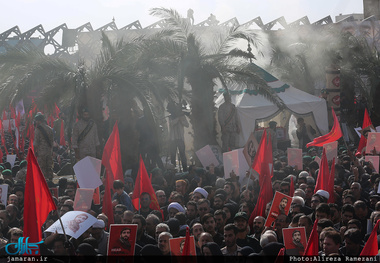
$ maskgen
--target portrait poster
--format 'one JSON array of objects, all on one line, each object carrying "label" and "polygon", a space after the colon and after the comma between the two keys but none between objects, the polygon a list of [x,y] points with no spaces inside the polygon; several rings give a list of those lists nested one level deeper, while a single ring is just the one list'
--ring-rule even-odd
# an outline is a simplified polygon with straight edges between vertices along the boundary
[{"label": "portrait poster", "polygon": [[282,229],[283,233],[284,245],[285,245],[286,253],[287,255],[302,256],[307,245],[307,241],[305,227],[297,227],[293,228],[284,228]]},{"label": "portrait poster", "polygon": [[[186,237],[180,237],[178,238],[173,238],[169,239],[170,249],[172,257],[173,256],[182,256],[183,249]],[[195,245],[194,236],[190,236],[190,256],[196,256],[196,252]]]},{"label": "portrait poster", "polygon": [[258,144],[255,136],[253,132],[252,132],[245,145],[244,144],[244,148],[243,153],[248,165],[251,166],[252,164],[258,148]]},{"label": "portrait poster", "polygon": [[337,158],[338,142],[336,141],[329,143],[323,145],[323,147],[326,151],[326,155],[327,161],[332,161],[334,157],[335,159]]},{"label": "portrait poster", "polygon": [[287,149],[288,165],[293,167],[297,167],[297,170],[301,170],[303,169],[302,156],[302,149],[293,148],[289,148]]},{"label": "portrait poster", "polygon": [[274,222],[278,216],[279,214],[283,214],[288,215],[290,208],[292,200],[292,197],[286,195],[280,192],[276,191],[268,216],[265,223],[265,226],[269,227],[273,226]]},{"label": "portrait poster", "polygon": [[58,187],[53,187],[48,189],[50,190],[50,191],[52,195],[53,196],[57,198],[58,198]]},{"label": "portrait poster", "polygon": [[211,148],[219,163],[219,167],[221,165],[223,165],[223,154],[220,146],[218,145],[210,145]]},{"label": "portrait poster", "polygon": [[219,161],[217,160],[216,156],[213,151],[209,144],[205,146],[196,152],[196,154],[202,165],[205,168],[213,164],[215,167],[220,165]]},{"label": "portrait poster", "polygon": [[[71,211],[64,214],[61,218],[62,223],[66,234],[76,239],[81,236],[84,232],[92,226],[98,219],[94,217],[88,213],[80,211]],[[44,232],[50,232],[54,233],[56,232],[60,234],[64,234],[62,228],[61,224],[59,220],[57,220]]]},{"label": "portrait poster", "polygon": [[135,246],[137,234],[137,230],[138,224],[111,224],[110,229],[108,243],[107,255],[129,256],[133,256],[135,251]]},{"label": "portrait poster", "polygon": [[1,185],[0,186],[0,199],[1,203],[5,205],[6,207],[7,203],[8,188],[8,184],[3,184]]},{"label": "portrait poster", "polygon": [[373,150],[375,149],[377,155],[380,151],[380,133],[376,132],[369,132],[368,134],[366,148],[366,154],[372,154]]},{"label": "portrait poster", "polygon": [[380,157],[377,155],[366,155],[365,157],[365,161],[368,162],[370,161],[373,165],[377,173],[379,173],[379,159]]},{"label": "portrait poster", "polygon": [[73,167],[78,183],[80,188],[83,188],[94,189],[102,185],[102,181],[100,180],[101,160],[88,156],[76,163]]},{"label": "portrait poster", "polygon": [[78,188],[75,195],[74,202],[74,210],[77,211],[83,211],[85,212],[91,209],[91,206],[93,197],[94,189]]}]

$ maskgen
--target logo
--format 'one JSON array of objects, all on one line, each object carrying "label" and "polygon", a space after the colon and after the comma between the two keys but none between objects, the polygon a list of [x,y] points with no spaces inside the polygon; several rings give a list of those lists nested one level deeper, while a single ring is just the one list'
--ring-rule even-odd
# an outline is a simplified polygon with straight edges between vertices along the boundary
[{"label": "logo", "polygon": [[35,254],[36,256],[39,252],[39,247],[38,245],[43,243],[43,241],[41,241],[37,243],[28,243],[28,241],[29,237],[25,238],[25,240],[24,241],[24,237],[20,237],[17,243],[11,243],[6,245],[5,248],[6,253],[10,255],[25,255],[23,254],[29,255],[33,255],[33,251],[35,250],[34,256]]}]

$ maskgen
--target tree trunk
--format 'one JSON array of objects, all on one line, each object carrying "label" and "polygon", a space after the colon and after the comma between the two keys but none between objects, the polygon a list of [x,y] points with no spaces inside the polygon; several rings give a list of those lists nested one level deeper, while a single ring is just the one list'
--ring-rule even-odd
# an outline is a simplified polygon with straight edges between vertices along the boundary
[{"label": "tree trunk", "polygon": [[198,73],[196,78],[189,79],[189,82],[192,88],[191,107],[192,108],[190,117],[190,121],[192,125],[194,133],[194,151],[198,150],[206,145],[216,145],[216,134],[215,127],[216,123],[215,119],[214,94],[213,90],[214,84],[212,80],[205,73],[199,72]]}]

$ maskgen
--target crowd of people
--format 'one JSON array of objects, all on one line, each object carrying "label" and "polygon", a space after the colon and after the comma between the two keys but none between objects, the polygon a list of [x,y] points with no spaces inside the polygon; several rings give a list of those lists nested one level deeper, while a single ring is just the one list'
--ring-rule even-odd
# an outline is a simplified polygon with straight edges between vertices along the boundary
[{"label": "crowd of people", "polygon": [[[319,237],[319,255],[330,256],[359,256],[368,239],[372,229],[380,218],[380,196],[378,192],[380,176],[373,164],[366,161],[360,153],[356,154],[356,148],[339,145],[338,156],[335,166],[335,203],[328,203],[329,195],[327,191],[315,189],[320,165],[314,159],[322,153],[321,148],[309,148],[304,152],[302,169],[296,169],[288,165],[286,156],[275,154],[273,160],[272,190],[292,197],[289,214],[281,210],[271,226],[264,226],[272,203],[267,204],[265,214],[251,217],[260,193],[259,181],[252,177],[246,185],[241,185],[238,177],[251,175],[231,174],[231,178],[224,179],[223,166],[202,168],[182,162],[184,172],[178,172],[175,166],[167,166],[148,171],[151,176],[151,183],[161,210],[151,210],[152,195],[143,192],[140,197],[140,210],[134,207],[131,200],[136,176],[129,170],[125,171],[123,180],[113,181],[114,192],[112,198],[114,224],[137,224],[137,231],[134,255],[172,255],[168,239],[186,236],[187,228],[195,241],[196,255],[233,256],[247,256],[251,257],[276,256],[284,245],[283,229],[303,227],[308,240],[317,218],[317,230]],[[5,202],[0,204],[0,255],[6,255],[5,246],[11,243],[17,243],[18,238],[23,236],[23,222],[30,219],[23,217],[25,180],[27,172],[27,164],[25,160],[17,159],[13,166],[8,161],[0,164],[1,177],[0,184],[8,184],[8,194]],[[101,186],[100,204],[93,203],[87,213],[97,218],[97,222],[88,229],[77,239],[71,238],[67,241],[62,234],[44,232],[41,254],[46,255],[107,255],[110,223],[102,208],[105,186]],[[61,177],[56,184],[50,175],[46,177],[49,187],[58,187],[58,197],[53,197],[58,209],[50,213],[43,227],[45,230],[66,213],[74,210],[74,198],[78,185],[76,180]],[[75,136],[80,138],[74,145],[76,156],[96,155],[100,143],[94,139],[97,135],[95,125],[84,111]],[[52,149],[49,161],[52,165],[54,174],[70,161],[65,147],[59,147],[52,137],[43,135],[40,140],[51,140],[51,144],[43,142],[44,147]],[[45,119],[38,114],[38,125],[46,125]],[[296,248],[298,255],[302,255],[304,247],[300,245]],[[299,232],[293,234],[295,242],[299,242]],[[294,193],[291,193],[291,181],[294,181]],[[34,141],[35,148],[39,148],[38,142]],[[380,243],[380,231],[377,239]]]}]

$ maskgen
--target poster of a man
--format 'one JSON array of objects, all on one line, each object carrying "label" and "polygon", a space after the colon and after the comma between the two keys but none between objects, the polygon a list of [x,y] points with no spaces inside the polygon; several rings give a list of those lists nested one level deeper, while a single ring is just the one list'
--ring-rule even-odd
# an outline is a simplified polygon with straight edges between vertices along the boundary
[{"label": "poster of a man", "polygon": [[[182,237],[178,238],[173,238],[169,239],[170,249],[172,255],[177,256],[181,256],[183,251],[185,241],[185,237]],[[194,238],[194,236],[190,236],[190,254],[191,256],[195,256],[196,254]]]},{"label": "poster of a man", "polygon": [[246,159],[249,166],[253,165],[252,164],[258,148],[258,144],[255,136],[252,132],[246,143],[244,147],[243,153]]},{"label": "poster of a man", "polygon": [[88,219],[88,217],[85,213],[81,213],[81,214],[74,216],[76,217],[72,220],[68,221],[68,228],[74,233],[78,231],[80,227],[80,224],[84,222]]},{"label": "poster of a man", "polygon": [[93,197],[94,189],[90,189],[81,188],[77,189],[74,201],[74,210],[77,211],[86,211],[90,210]]},{"label": "poster of a man", "polygon": [[[64,214],[61,218],[66,234],[76,239],[80,236],[96,222],[98,221],[95,217],[88,213],[80,211],[71,211]],[[62,226],[59,220],[57,220],[44,232],[49,232],[63,234]]]},{"label": "poster of a man", "polygon": [[265,224],[265,226],[269,227],[273,224],[277,217],[281,214],[288,215],[292,199],[292,197],[286,195],[280,192],[276,192],[267,218]]},{"label": "poster of a man", "polygon": [[283,230],[283,234],[286,251],[287,256],[288,255],[303,255],[304,251],[306,247],[306,232],[304,227],[298,227],[296,228],[284,228]]},{"label": "poster of a man", "polygon": [[373,153],[378,154],[380,151],[380,133],[374,132],[369,132],[368,135],[367,139],[366,152],[368,154]]},{"label": "poster of a man", "polygon": [[114,255],[133,256],[134,254],[136,238],[137,228],[137,224],[127,224],[129,225],[123,224],[124,225],[118,224],[112,224],[110,230],[110,236],[108,246],[108,255]]}]

